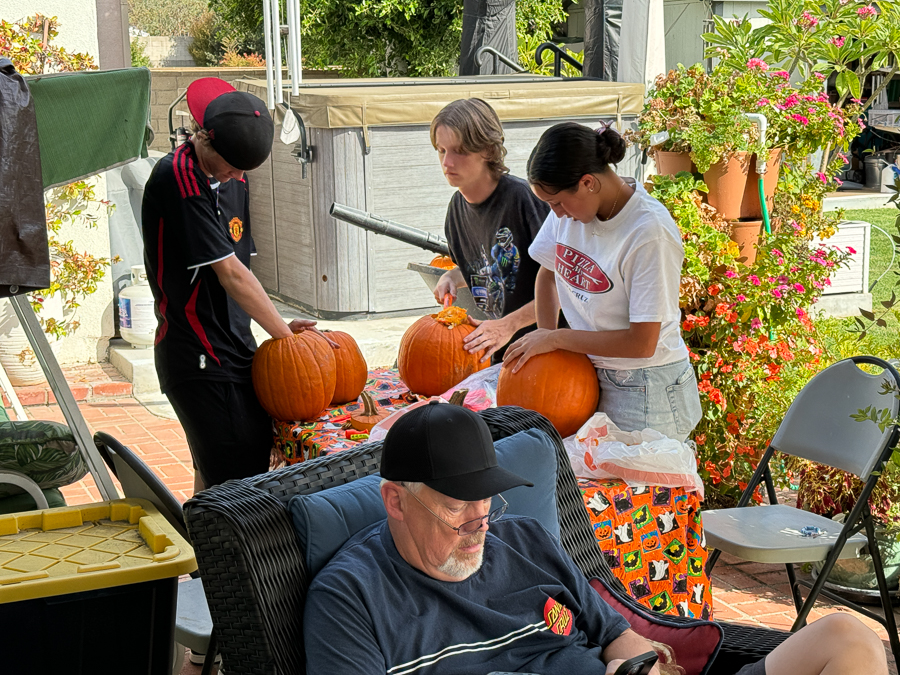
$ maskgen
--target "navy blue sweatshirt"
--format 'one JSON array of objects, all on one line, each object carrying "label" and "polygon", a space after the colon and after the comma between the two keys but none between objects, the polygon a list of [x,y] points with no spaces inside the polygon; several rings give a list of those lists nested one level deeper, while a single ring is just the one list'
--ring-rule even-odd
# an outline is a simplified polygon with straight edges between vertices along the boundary
[{"label": "navy blue sweatshirt", "polygon": [[491,526],[485,540],[484,561],[480,571],[460,582],[439,581],[410,566],[398,553],[385,520],[353,536],[313,580],[305,607],[304,628],[308,675],[332,673],[378,675],[484,675],[492,671],[526,672],[539,674],[598,675],[606,671],[601,659],[602,650],[630,626],[594,591],[561,546],[535,519],[509,516]]}]

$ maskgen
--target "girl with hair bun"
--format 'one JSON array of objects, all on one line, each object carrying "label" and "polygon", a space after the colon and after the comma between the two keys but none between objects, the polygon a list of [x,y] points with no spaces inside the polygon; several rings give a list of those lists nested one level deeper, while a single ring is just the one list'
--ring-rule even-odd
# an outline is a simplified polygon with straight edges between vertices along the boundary
[{"label": "girl with hair bun", "polygon": [[[516,372],[534,355],[561,349],[589,355],[597,371],[601,393],[599,407],[623,430],[653,429],[683,442],[702,417],[696,378],[680,330],[679,287],[684,251],[679,229],[664,206],[638,185],[617,175],[612,167],[625,157],[626,141],[605,123],[597,131],[569,121],[547,129],[532,152],[527,167],[528,181],[534,194],[550,206],[551,211],[528,252],[541,266],[535,284],[537,329],[510,345],[503,360]],[[561,308],[570,329],[560,329],[557,322]]]}]

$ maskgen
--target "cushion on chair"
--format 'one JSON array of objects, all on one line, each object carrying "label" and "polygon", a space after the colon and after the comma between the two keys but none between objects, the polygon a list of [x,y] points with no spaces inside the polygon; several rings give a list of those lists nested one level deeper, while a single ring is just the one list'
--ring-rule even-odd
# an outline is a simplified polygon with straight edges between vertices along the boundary
[{"label": "cushion on chair", "polygon": [[685,669],[685,675],[706,675],[718,653],[724,637],[723,629],[716,623],[699,619],[689,624],[673,622],[664,615],[654,613],[635,604],[625,604],[617,595],[613,594],[601,579],[595,578],[589,583],[612,608],[624,616],[636,633],[647,639],[667,645],[672,648],[677,665]]},{"label": "cushion on chair", "polygon": [[[87,466],[78,449],[74,438],[68,426],[53,421],[9,421],[0,423],[0,470],[9,470],[23,473],[37,483],[43,489],[62,487],[79,481],[87,472]],[[23,493],[20,487],[9,485],[0,485],[0,498]]]},{"label": "cushion on chair", "polygon": [[[386,517],[379,487],[380,475],[374,474],[346,484],[323,490],[314,494],[298,495],[291,499],[289,508],[304,554],[307,571],[314,576],[353,534]],[[555,536],[559,537],[559,522],[556,504],[557,460],[555,445],[544,432],[534,429],[515,434],[496,442],[495,446],[499,465],[522,476],[535,484],[533,488],[518,487],[504,493],[511,514],[533,517]]]}]

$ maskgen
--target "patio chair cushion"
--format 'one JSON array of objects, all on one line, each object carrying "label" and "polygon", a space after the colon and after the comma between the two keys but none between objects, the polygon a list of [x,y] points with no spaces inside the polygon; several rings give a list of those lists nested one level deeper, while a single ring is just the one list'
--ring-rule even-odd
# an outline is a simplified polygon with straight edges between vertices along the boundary
[{"label": "patio chair cushion", "polygon": [[[43,489],[63,487],[79,481],[87,472],[88,468],[67,425],[51,421],[30,420],[0,422],[0,470],[9,470],[23,473],[34,481]],[[11,485],[0,485],[0,498],[23,493],[21,488]]]},{"label": "patio chair cushion", "polygon": [[[311,577],[321,570],[346,541],[356,533],[386,517],[379,487],[380,475],[374,474],[314,494],[298,495],[290,499],[289,508],[305,558],[306,567]],[[559,520],[556,502],[557,463],[555,444],[543,431],[530,429],[497,441],[495,445],[499,465],[522,476],[534,483],[534,488],[518,487],[503,494],[509,504],[508,513],[536,518],[555,537],[559,538]]]},{"label": "patio chair cushion", "polygon": [[636,633],[647,639],[667,645],[673,649],[676,663],[685,670],[685,675],[705,675],[718,654],[724,635],[722,627],[713,622],[698,619],[690,623],[673,621],[665,615],[654,613],[635,603],[626,604],[619,595],[612,592],[604,581],[595,577],[590,584],[612,608],[624,616]]}]

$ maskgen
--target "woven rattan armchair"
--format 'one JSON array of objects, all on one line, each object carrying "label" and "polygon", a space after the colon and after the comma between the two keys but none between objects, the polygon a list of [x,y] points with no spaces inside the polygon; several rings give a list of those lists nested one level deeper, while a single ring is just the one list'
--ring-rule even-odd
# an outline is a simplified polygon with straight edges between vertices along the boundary
[{"label": "woven rattan armchair", "polygon": [[[228,674],[303,675],[305,671],[303,628],[303,606],[310,580],[287,506],[293,495],[314,493],[378,472],[382,443],[372,443],[251,478],[226,483],[200,493],[185,504],[186,518],[223,658],[223,665]],[[600,577],[619,592],[624,603],[641,611],[648,610],[631,599],[606,564],[598,546],[561,438],[549,422],[539,414],[514,407],[500,407],[480,412],[491,429],[494,441],[535,427],[545,432],[556,442],[558,463],[557,499],[562,545],[588,578]],[[722,623],[725,639],[711,672],[715,675],[731,675],[743,665],[761,659],[790,634],[782,631]],[[666,617],[690,623],[692,618]]]}]

